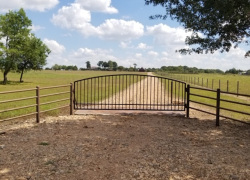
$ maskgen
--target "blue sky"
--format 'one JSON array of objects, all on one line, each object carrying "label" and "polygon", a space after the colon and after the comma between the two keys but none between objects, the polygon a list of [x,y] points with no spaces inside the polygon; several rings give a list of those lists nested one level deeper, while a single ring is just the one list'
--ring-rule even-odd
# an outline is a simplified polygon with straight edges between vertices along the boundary
[{"label": "blue sky", "polygon": [[195,54],[189,55],[180,55],[174,51],[186,47],[184,38],[188,35],[179,23],[171,20],[150,20],[148,16],[156,14],[164,14],[165,10],[161,7],[146,6],[143,0],[43,0],[9,0],[0,2],[0,13],[5,13],[9,10],[17,10],[21,7],[25,9],[27,15],[32,21],[33,25],[32,29],[33,33],[45,43],[52,51],[47,60],[47,68],[55,64],[66,65],[76,65],[79,67],[86,67],[85,61],[90,61],[92,66],[97,66],[97,62],[101,60],[106,61],[110,60],[115,61],[121,66],[129,67],[136,63],[138,67],[151,67],[172,66],[185,65],[191,67],[226,70],[232,68],[246,70],[250,69],[250,58],[243,58],[247,47],[242,46],[227,53],[222,54],[218,52],[207,55],[199,55]]}]

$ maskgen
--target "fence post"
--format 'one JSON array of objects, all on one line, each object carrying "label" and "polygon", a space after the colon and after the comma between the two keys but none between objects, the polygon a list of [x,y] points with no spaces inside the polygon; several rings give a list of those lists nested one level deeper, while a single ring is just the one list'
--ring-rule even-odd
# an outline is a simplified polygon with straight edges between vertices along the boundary
[{"label": "fence post", "polygon": [[171,81],[171,109],[172,111],[173,99],[173,81]]},{"label": "fence post", "polygon": [[220,124],[219,120],[220,122],[220,89],[217,89],[217,94],[216,109],[216,126],[219,126]]},{"label": "fence post", "polygon": [[229,80],[227,80],[227,92],[229,92]]},{"label": "fence post", "polygon": [[237,97],[239,93],[239,81],[237,81]]},{"label": "fence post", "polygon": [[74,115],[73,106],[73,86],[71,82],[70,84],[70,115]]},{"label": "fence post", "polygon": [[40,89],[38,85],[36,88],[36,114],[37,112],[36,117],[36,122],[39,123],[40,121]]},{"label": "fence post", "polygon": [[186,113],[186,117],[189,118],[189,114],[190,100],[190,86],[188,83],[186,90],[187,95],[187,99],[186,108],[187,108]]}]

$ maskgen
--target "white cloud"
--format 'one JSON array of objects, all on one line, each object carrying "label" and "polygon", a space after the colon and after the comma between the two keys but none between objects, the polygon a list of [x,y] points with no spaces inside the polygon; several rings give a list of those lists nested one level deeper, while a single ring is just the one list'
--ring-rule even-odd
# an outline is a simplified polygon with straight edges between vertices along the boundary
[{"label": "white cloud", "polygon": [[51,51],[51,54],[61,54],[65,51],[65,47],[57,42],[58,41],[53,40],[45,39],[42,41],[48,46]]},{"label": "white cloud", "polygon": [[149,50],[148,55],[155,57],[158,56],[158,53],[154,51],[150,51]]},{"label": "white cloud", "polygon": [[83,35],[87,37],[90,36],[97,36],[102,39],[114,40],[125,41],[129,41],[129,40],[141,37],[144,33],[144,27],[141,23],[134,21],[129,21],[113,19],[108,19],[103,23],[99,26],[96,27],[91,24],[91,16],[90,11],[88,11],[82,8],[80,4],[75,3],[68,6],[64,6],[60,9],[58,10],[57,14],[54,14],[52,20],[51,20],[54,24],[63,28],[72,29],[78,31]]},{"label": "white cloud", "polygon": [[78,31],[86,37],[91,36],[97,36],[102,39],[115,40],[124,41],[128,41],[143,36],[144,32],[144,27],[141,23],[134,21],[129,21],[113,19],[108,19],[100,25],[96,27],[91,24],[91,16],[90,11],[83,9],[80,4],[75,3],[68,6],[64,6],[58,10],[57,14],[54,14],[52,20],[53,24],[65,28]]},{"label": "white cloud", "polygon": [[124,48],[122,49],[133,48],[130,46],[131,42],[132,41],[121,41],[119,47]]},{"label": "white cloud", "polygon": [[29,28],[34,32],[41,30],[42,29],[46,29],[44,27],[37,25],[33,25]]},{"label": "white cloud", "polygon": [[129,21],[113,19],[109,19],[104,22],[104,23],[97,27],[98,33],[97,33],[99,37],[103,39],[116,40],[129,40],[141,37],[144,33],[144,27],[141,23],[134,21]]},{"label": "white cloud", "polygon": [[91,16],[90,12],[82,8],[81,7],[79,4],[75,3],[68,6],[64,6],[60,9],[59,9],[57,15],[53,14],[52,20],[52,23],[63,28],[72,29],[77,30],[81,32],[86,36],[91,35],[94,33],[95,29],[90,23],[91,21]]},{"label": "white cloud", "polygon": [[146,45],[148,44],[143,43],[139,43],[137,47],[137,49],[143,49],[141,50],[151,49],[153,47]]},{"label": "white cloud", "polygon": [[0,3],[0,11],[4,11],[5,12],[9,10],[19,9],[22,8],[31,10],[44,11],[52,8],[56,6],[59,2],[59,0],[1,0]]},{"label": "white cloud", "polygon": [[101,12],[113,14],[114,13],[118,13],[118,10],[115,8],[111,6],[111,0],[76,0],[76,3],[80,4],[83,8],[90,11]]},{"label": "white cloud", "polygon": [[154,43],[157,45],[169,47],[173,48],[173,47],[178,49],[185,46],[185,37],[191,35],[191,32],[187,32],[182,28],[173,28],[167,25],[163,24],[157,24],[159,25],[149,26],[147,28],[147,34],[152,35],[154,38]]},{"label": "white cloud", "polygon": [[136,53],[135,56],[137,58],[141,58],[142,56],[142,54],[140,53]]}]

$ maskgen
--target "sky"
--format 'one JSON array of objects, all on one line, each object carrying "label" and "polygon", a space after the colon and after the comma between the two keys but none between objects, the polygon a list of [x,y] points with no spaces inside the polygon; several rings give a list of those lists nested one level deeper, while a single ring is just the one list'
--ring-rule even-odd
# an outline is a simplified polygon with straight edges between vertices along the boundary
[{"label": "sky", "polygon": [[159,19],[155,20],[151,20],[148,16],[158,14],[165,14],[165,9],[159,6],[145,5],[144,0],[14,0],[0,1],[0,2],[0,13],[4,14],[10,10],[16,11],[22,8],[25,10],[26,14],[32,21],[32,32],[46,44],[50,48],[51,52],[48,57],[46,67],[50,67],[55,64],[66,65],[75,65],[79,68],[86,68],[86,61],[90,61],[92,67],[97,65],[98,61],[116,61],[119,66],[132,67],[136,64],[138,68],[142,67],[147,68],[159,68],[163,66],[186,66],[207,69],[220,69],[224,71],[233,68],[244,70],[250,69],[250,58],[243,58],[248,46],[242,45],[236,49],[232,49],[229,53],[200,54],[182,55],[175,51],[182,48],[188,47],[185,43],[186,36],[191,34],[186,32],[182,25],[171,19],[163,20]]}]

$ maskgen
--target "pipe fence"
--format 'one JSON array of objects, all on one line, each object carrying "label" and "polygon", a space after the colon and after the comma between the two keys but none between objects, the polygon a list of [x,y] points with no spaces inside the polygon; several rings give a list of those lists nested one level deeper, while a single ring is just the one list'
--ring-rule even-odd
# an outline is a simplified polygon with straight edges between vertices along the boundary
[{"label": "pipe fence", "polygon": [[[38,86],[35,88],[20,90],[10,91],[0,92],[0,96],[2,95],[6,95],[14,93],[17,95],[18,93],[29,92],[32,94],[35,92],[35,96],[31,96],[18,98],[14,99],[0,101],[0,104],[5,104],[25,101],[30,100],[35,100],[35,102],[32,101],[32,104],[27,105],[19,107],[14,107],[8,108],[12,105],[7,106],[6,104],[7,109],[0,110],[0,116],[2,112],[3,113],[14,111],[22,110],[23,109],[34,108],[36,109],[32,112],[25,112],[21,115],[15,116],[8,118],[4,119],[0,119],[0,122],[7,121],[15,119],[22,118],[29,116],[36,115],[36,122],[39,123],[41,114],[46,112],[64,108],[69,107],[70,107],[70,115],[73,115],[73,85],[71,84],[67,84],[69,85],[65,85],[46,87],[40,87]],[[41,111],[41,106],[63,102],[65,101],[69,101],[69,104]],[[62,95],[67,95],[68,94],[67,98],[59,98],[55,100],[44,100],[46,101],[41,103],[41,99],[48,97]],[[51,91],[53,89],[57,89],[58,92],[54,93],[40,94],[45,90],[49,90]],[[63,88],[66,88],[69,87],[69,90],[65,91],[59,91]]]},{"label": "pipe fence", "polygon": [[[186,117],[190,118],[189,117],[190,108],[191,109],[212,115],[216,116],[216,126],[220,126],[220,118],[223,118],[248,124],[250,125],[250,105],[247,101],[249,101],[248,98],[250,99],[250,95],[234,93],[227,92],[225,91],[221,91],[220,89],[214,90],[197,87],[192,87],[194,86],[187,85],[186,94],[187,92],[187,102],[186,107],[187,105]],[[213,112],[195,107],[190,105],[190,102],[201,105],[211,108]],[[237,97],[240,96],[246,98],[246,101],[247,102],[243,102]],[[242,116],[246,116],[243,119],[245,118],[246,121],[242,120],[240,120]],[[199,93],[192,92],[195,90],[199,90]],[[231,114],[231,116],[227,115],[225,115],[229,113]],[[220,113],[223,109],[224,113]],[[199,97],[195,99],[194,97]],[[206,100],[210,100],[211,101],[206,101]],[[236,117],[238,118],[233,118]]]}]

